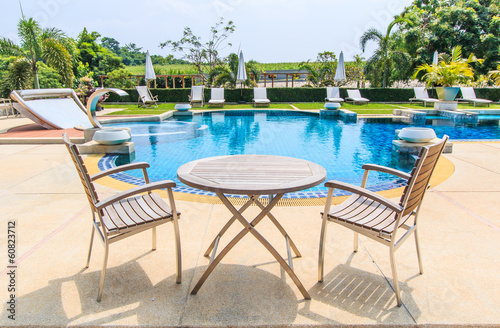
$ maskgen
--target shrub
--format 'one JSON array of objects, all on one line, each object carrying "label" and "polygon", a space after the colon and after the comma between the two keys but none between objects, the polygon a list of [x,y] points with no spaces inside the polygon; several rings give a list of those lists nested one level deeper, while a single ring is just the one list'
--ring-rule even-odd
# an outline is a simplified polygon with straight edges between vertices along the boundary
[{"label": "shrub", "polygon": [[107,84],[115,88],[130,88],[134,87],[134,82],[131,81],[131,73],[127,70],[123,68],[120,68],[115,70],[108,74],[108,79],[106,80]]}]

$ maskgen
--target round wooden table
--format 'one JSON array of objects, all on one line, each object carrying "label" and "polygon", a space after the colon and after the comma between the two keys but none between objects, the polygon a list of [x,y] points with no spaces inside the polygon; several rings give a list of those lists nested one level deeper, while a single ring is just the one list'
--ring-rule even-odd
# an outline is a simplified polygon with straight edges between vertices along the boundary
[{"label": "round wooden table", "polygon": [[[294,272],[290,247],[298,258],[302,256],[287,233],[270,211],[286,193],[299,191],[313,187],[324,181],[326,177],[326,170],[319,165],[309,161],[288,157],[265,155],[233,155],[207,158],[187,163],[178,169],[177,174],[180,181],[189,186],[199,189],[215,192],[220,199],[233,215],[219,233],[205,253],[208,257],[212,251],[210,264],[194,288],[191,293],[196,294],[215,267],[230,250],[249,232],[257,238],[276,259],[295,283],[306,300],[311,298]],[[266,216],[272,221],[285,238],[287,247],[288,264],[275,249],[254,227]],[[217,255],[217,247],[222,236],[236,219],[246,227]],[[250,198],[238,211],[224,194],[233,194],[246,195]],[[243,213],[251,204],[256,204],[261,210],[260,214],[250,222],[243,217]],[[259,200],[260,195],[270,195],[269,204],[265,207]]]}]

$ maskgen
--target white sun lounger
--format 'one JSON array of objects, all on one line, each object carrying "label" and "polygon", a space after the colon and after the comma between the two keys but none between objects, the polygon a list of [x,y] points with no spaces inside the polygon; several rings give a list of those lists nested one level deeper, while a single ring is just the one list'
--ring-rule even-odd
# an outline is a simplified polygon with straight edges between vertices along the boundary
[{"label": "white sun lounger", "polygon": [[140,108],[142,102],[142,106],[147,107],[154,106],[158,107],[157,103],[158,101],[157,95],[155,96],[152,95],[149,88],[146,86],[137,86],[135,87],[139,95],[138,102]]},{"label": "white sun lounger", "polygon": [[224,88],[212,88],[211,91],[211,98],[208,103],[210,105],[218,106],[222,106],[222,108],[225,104],[224,93]]},{"label": "white sun lounger", "polygon": [[355,89],[351,90],[347,90],[348,96],[345,101],[349,101],[354,103],[352,104],[361,103],[366,103],[370,102],[370,100],[361,96],[360,92],[358,89]]},{"label": "white sun lounger", "polygon": [[433,98],[429,98],[427,90],[423,87],[414,87],[415,98],[413,98],[409,99],[410,103],[415,102],[423,102],[425,108],[428,102],[430,103],[434,103],[439,101],[440,100]]},{"label": "white sun lounger", "polygon": [[16,103],[13,104],[14,108],[19,112],[36,123],[48,129],[65,129],[77,127],[81,129],[84,128],[92,128],[93,125],[89,119],[86,109],[72,89],[62,89],[46,89],[18,90],[12,91],[11,97]]},{"label": "white sun lounger", "polygon": [[256,107],[259,105],[267,106],[270,105],[270,101],[267,97],[267,89],[264,87],[260,88],[254,88],[254,100],[253,98],[254,106]]},{"label": "white sun lounger", "polygon": [[490,100],[477,98],[473,87],[461,87],[462,98],[458,99],[461,101],[470,103],[474,103],[474,108],[476,105],[476,103],[483,104],[487,104],[489,108],[489,106],[492,101]]},{"label": "white sun lounger", "polygon": [[327,96],[325,99],[326,102],[338,102],[336,103],[344,102],[344,99],[340,97],[340,92],[339,87],[327,87]]},{"label": "white sun lounger", "polygon": [[203,86],[192,86],[191,89],[191,94],[189,97],[190,104],[194,107],[195,103],[197,105],[199,105],[199,107],[203,107],[204,101],[204,91]]}]

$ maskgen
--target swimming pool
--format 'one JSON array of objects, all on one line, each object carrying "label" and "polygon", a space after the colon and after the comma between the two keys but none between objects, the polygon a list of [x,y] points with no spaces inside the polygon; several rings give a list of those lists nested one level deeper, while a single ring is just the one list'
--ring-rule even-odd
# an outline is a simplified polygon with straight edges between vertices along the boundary
[{"label": "swimming pool", "polygon": [[[129,127],[132,132],[132,139],[135,144],[135,161],[145,161],[150,163],[151,167],[148,172],[152,181],[167,179],[174,180],[178,185],[175,191],[213,195],[210,193],[196,190],[184,185],[177,180],[176,171],[181,165],[194,160],[213,156],[243,154],[264,154],[295,157],[312,161],[324,167],[327,171],[327,180],[333,179],[360,185],[363,173],[361,165],[365,163],[374,163],[391,167],[408,172],[412,168],[414,161],[412,157],[400,156],[392,151],[392,142],[396,130],[410,125],[390,119],[358,119],[358,123],[346,123],[338,119],[326,118],[319,118],[318,114],[305,112],[265,110],[233,110],[228,111],[207,112],[187,118],[178,118],[161,122],[113,124],[114,127]],[[447,134],[453,139],[500,139],[499,121],[489,120],[474,124],[456,123],[449,119],[426,120],[414,125],[433,127],[438,137]],[[370,172],[369,189],[376,191],[394,188],[402,186],[405,181],[386,174]],[[325,197],[327,191],[322,185],[303,192],[284,195],[289,198]],[[113,177],[132,183],[139,184],[142,176],[140,171],[132,171],[127,175],[121,174]],[[105,156],[99,163],[101,170],[113,166],[119,158],[115,156]]]}]

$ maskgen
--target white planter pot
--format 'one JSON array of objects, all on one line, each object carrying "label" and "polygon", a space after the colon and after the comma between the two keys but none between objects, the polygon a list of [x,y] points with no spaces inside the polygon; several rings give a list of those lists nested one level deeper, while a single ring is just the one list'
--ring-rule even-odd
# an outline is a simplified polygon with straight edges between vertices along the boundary
[{"label": "white planter pot", "polygon": [[112,128],[110,129],[103,129],[96,131],[93,137],[93,140],[100,144],[105,145],[116,145],[130,140],[130,136],[129,132],[123,129]]},{"label": "white planter pot", "polygon": [[403,128],[399,134],[399,138],[406,141],[414,143],[423,143],[431,141],[437,137],[434,130],[430,128],[409,127],[407,128]]}]

